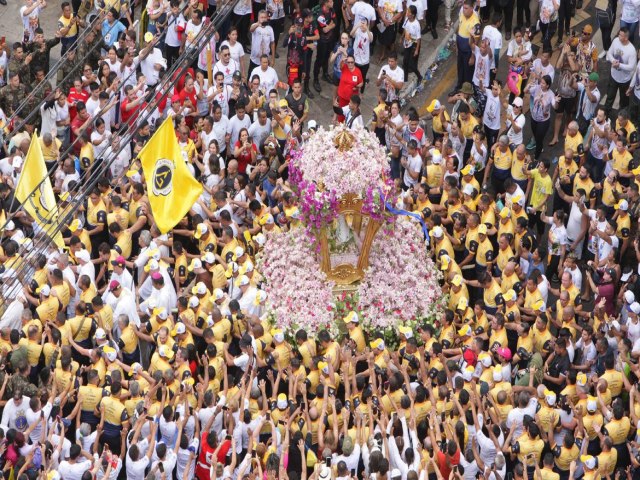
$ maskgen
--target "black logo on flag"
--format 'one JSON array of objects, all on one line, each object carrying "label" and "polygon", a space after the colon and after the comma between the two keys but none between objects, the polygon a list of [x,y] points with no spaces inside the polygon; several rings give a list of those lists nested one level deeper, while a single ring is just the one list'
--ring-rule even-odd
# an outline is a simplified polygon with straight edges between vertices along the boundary
[{"label": "black logo on flag", "polygon": [[152,182],[152,191],[155,196],[167,196],[172,190],[172,184],[174,169],[175,169],[174,164],[171,160],[165,159],[160,159],[156,161],[153,173]]}]

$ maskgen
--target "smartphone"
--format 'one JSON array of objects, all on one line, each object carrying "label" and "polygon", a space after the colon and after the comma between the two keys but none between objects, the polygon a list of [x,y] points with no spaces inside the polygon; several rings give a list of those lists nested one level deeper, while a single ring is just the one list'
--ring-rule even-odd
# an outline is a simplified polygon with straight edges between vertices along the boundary
[{"label": "smartphone", "polygon": [[164,473],[164,467],[162,462],[158,464],[158,468],[160,472]]},{"label": "smartphone", "polygon": [[146,416],[146,418],[145,416],[146,420],[150,421],[154,421],[154,418],[151,416]]},{"label": "smartphone", "polygon": [[356,470],[355,469],[351,469],[350,472],[352,477],[355,477],[356,473]]},{"label": "smartphone", "polygon": [[327,456],[326,458],[325,456],[325,464],[327,467],[331,467],[331,462],[332,458],[331,456]]}]

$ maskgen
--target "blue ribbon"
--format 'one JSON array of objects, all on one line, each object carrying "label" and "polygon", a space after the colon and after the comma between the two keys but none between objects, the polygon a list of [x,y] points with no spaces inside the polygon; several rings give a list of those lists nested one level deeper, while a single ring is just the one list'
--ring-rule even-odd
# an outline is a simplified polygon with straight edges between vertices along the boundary
[{"label": "blue ribbon", "polygon": [[419,221],[420,224],[428,246],[430,239],[428,229],[421,215],[414,212],[410,212],[403,209],[398,209],[394,207],[385,199],[384,204],[386,208],[391,214],[398,215],[403,215],[411,217]]}]

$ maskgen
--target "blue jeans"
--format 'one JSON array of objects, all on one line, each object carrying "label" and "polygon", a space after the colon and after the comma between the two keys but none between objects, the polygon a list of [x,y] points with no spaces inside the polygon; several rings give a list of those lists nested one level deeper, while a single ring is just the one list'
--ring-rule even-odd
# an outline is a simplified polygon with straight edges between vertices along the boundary
[{"label": "blue jeans", "polygon": [[634,43],[635,37],[638,27],[638,22],[637,21],[632,23],[625,22],[621,20],[620,21],[620,27],[627,27],[629,30],[629,40],[633,43]]}]

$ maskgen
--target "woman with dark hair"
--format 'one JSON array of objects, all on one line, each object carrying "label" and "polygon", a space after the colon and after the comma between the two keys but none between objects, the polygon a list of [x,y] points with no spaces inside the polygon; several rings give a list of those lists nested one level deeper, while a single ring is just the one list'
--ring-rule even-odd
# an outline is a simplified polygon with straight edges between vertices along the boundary
[{"label": "woman with dark hair", "polygon": [[544,75],[538,84],[528,84],[524,91],[530,93],[532,99],[531,122],[531,128],[535,143],[535,160],[539,158],[543,149],[543,142],[550,126],[551,109],[558,100],[550,89],[552,81],[549,75]]}]

